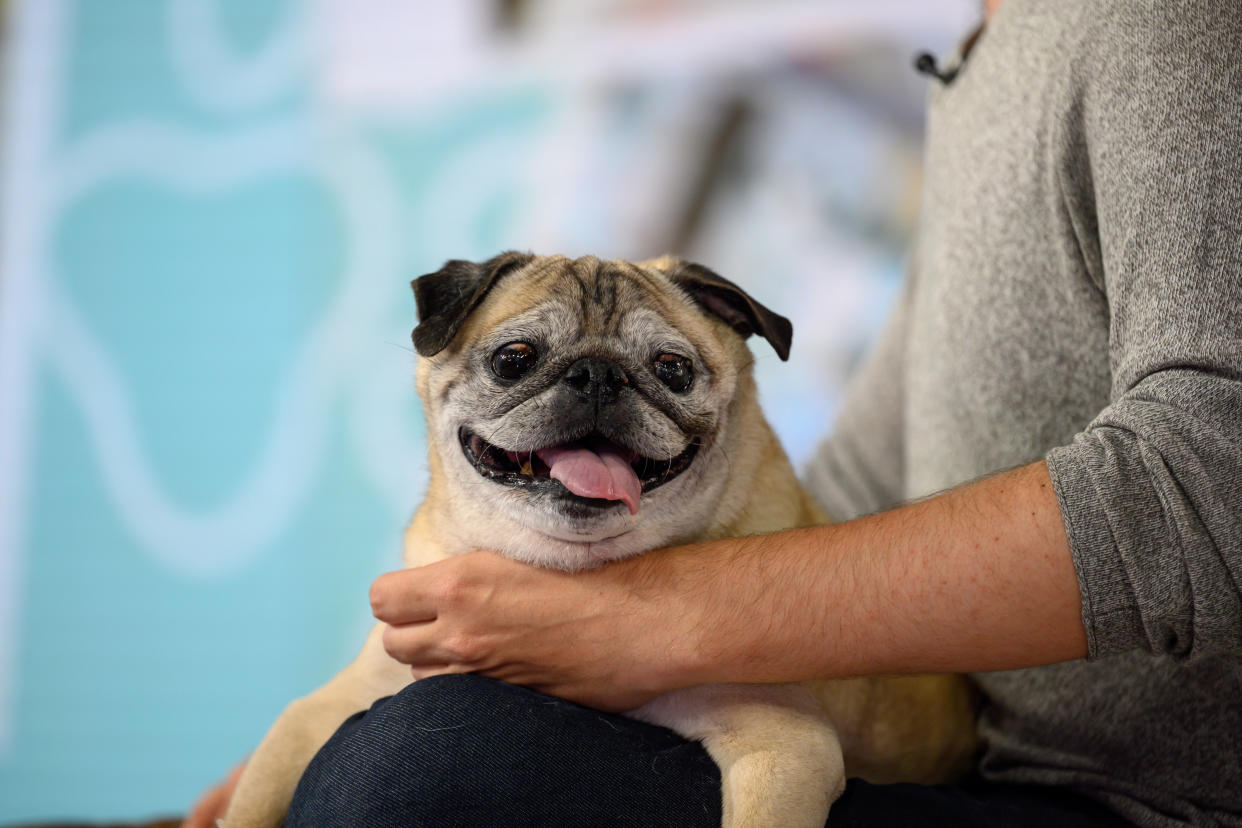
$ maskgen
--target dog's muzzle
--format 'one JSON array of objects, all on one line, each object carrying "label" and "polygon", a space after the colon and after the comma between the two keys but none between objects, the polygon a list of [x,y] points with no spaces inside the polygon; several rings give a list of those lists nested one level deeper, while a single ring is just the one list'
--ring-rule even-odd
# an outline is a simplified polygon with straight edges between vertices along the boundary
[{"label": "dog's muzzle", "polygon": [[612,509],[624,503],[633,514],[638,510],[640,497],[677,477],[691,465],[700,447],[699,441],[693,439],[680,454],[666,460],[643,457],[595,432],[584,438],[531,451],[516,452],[491,444],[469,429],[463,428],[458,435],[465,457],[481,476],[499,484],[543,493],[583,506]]}]

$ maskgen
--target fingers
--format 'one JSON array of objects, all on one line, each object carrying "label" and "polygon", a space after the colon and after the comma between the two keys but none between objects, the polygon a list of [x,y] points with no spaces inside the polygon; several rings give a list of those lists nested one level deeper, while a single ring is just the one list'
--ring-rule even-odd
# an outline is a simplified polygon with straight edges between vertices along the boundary
[{"label": "fingers", "polygon": [[244,761],[232,769],[227,779],[208,790],[195,805],[183,824],[183,828],[214,828],[217,819],[223,818],[242,772],[246,766]]},{"label": "fingers", "polygon": [[477,609],[514,568],[523,566],[489,552],[478,551],[450,557],[424,566],[383,574],[373,582],[370,594],[373,613],[377,619],[392,624],[407,624],[433,621],[446,611],[457,612]]},{"label": "fingers", "polygon": [[376,618],[386,623],[382,639],[385,649],[394,659],[413,666],[427,676],[448,670],[465,671],[475,668],[484,654],[479,645],[479,638],[462,631],[475,619],[473,609],[479,596],[488,590],[478,588],[469,566],[462,567],[463,560],[473,556],[463,556],[422,567],[383,574],[373,583],[370,594],[373,613]]},{"label": "fingers", "polygon": [[227,801],[224,797],[221,786],[217,786],[206,793],[200,798],[183,824],[183,828],[213,828],[216,819],[222,817],[227,805]]},{"label": "fingers", "polygon": [[373,582],[370,591],[370,601],[373,614],[377,619],[390,624],[407,624],[432,621],[436,618],[436,587],[434,575],[428,572],[426,567],[416,568],[383,574]]},{"label": "fingers", "polygon": [[425,622],[416,624],[390,625],[384,629],[382,640],[387,653],[398,661],[418,668],[431,668],[450,665],[468,670],[477,669],[485,663],[489,654],[480,637],[446,631],[442,623]]},{"label": "fingers", "polygon": [[428,665],[445,664],[451,661],[440,650],[434,636],[430,630],[432,623],[395,626],[390,624],[383,630],[382,641],[385,651],[393,658],[402,663],[413,665]]}]

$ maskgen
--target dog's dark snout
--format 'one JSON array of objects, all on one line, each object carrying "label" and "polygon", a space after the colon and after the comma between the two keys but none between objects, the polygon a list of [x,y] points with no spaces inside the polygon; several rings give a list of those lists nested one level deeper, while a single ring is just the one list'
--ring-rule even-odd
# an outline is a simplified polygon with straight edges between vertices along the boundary
[{"label": "dog's dark snout", "polygon": [[611,401],[629,382],[624,370],[616,363],[608,360],[593,357],[580,359],[572,364],[565,373],[562,381],[584,398],[596,398],[602,401]]}]

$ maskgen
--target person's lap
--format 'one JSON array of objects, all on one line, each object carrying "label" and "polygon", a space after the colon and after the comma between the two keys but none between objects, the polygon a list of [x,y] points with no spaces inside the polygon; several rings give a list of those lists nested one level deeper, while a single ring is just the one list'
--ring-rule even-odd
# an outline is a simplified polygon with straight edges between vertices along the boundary
[{"label": "person's lap", "polygon": [[[474,676],[443,676],[420,681],[345,722],[310,764],[299,785],[286,826],[497,826],[718,826],[720,822],[720,775],[702,747],[663,728],[600,712],[514,686]],[[1126,824],[1081,796],[1054,790],[976,785],[958,786],[874,785],[852,779],[833,809],[827,828],[855,826],[1060,826],[1118,826]]]}]

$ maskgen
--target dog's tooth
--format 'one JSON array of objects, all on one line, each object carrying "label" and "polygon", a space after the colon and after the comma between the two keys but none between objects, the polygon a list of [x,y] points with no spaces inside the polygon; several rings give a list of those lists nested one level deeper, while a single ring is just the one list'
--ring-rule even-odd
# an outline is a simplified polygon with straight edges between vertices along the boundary
[{"label": "dog's tooth", "polygon": [[522,465],[520,469],[522,474],[529,477],[533,477],[534,475],[532,464],[528,458]]}]

